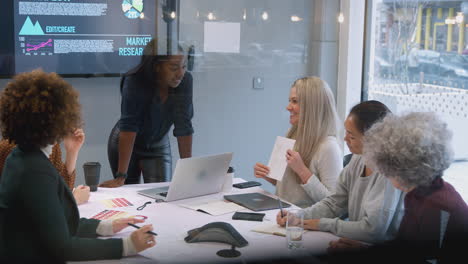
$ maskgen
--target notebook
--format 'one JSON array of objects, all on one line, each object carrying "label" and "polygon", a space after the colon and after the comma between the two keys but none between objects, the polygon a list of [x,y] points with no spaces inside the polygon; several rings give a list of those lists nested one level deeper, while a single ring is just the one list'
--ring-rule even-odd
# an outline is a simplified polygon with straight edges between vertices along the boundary
[{"label": "notebook", "polygon": [[179,159],[176,164],[171,183],[168,187],[163,187],[140,190],[137,193],[157,200],[168,201],[166,202],[210,194],[217,193],[221,191],[229,165],[232,159],[233,153],[226,153],[208,156]]},{"label": "notebook", "polygon": [[[286,228],[280,226],[276,223],[267,222],[254,227],[251,231],[260,233],[269,234],[286,237]],[[303,230],[304,233],[308,231],[307,230]]]},{"label": "notebook", "polygon": [[[225,194],[224,199],[236,203],[249,209],[255,211],[262,211],[275,209],[279,209],[279,204],[278,199],[273,198],[269,196],[259,193],[244,193],[246,194],[226,195]],[[286,208],[291,206],[291,204],[285,202],[281,202],[282,208]]]}]

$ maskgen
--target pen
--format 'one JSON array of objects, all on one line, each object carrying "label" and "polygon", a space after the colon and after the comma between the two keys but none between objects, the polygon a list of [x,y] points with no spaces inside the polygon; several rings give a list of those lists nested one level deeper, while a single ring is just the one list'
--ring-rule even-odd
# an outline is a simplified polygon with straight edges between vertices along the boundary
[{"label": "pen", "polygon": [[281,217],[283,218],[284,216],[282,210],[282,206],[280,198],[278,197],[279,208],[281,213]]},{"label": "pen", "polygon": [[286,235],[278,232],[273,232],[273,235],[282,236],[282,237],[286,237]]},{"label": "pen", "polygon": [[[142,228],[141,227],[131,223],[128,223],[128,225],[134,227],[138,229]],[[155,236],[157,236],[157,233],[151,232],[153,231],[149,231],[146,233],[151,234]]]}]

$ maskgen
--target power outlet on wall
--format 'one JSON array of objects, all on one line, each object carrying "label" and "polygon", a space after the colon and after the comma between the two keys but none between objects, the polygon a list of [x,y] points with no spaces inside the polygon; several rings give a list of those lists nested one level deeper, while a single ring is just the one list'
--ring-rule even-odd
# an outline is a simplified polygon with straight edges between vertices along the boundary
[{"label": "power outlet on wall", "polygon": [[264,81],[262,77],[254,77],[253,80],[253,89],[264,89]]}]

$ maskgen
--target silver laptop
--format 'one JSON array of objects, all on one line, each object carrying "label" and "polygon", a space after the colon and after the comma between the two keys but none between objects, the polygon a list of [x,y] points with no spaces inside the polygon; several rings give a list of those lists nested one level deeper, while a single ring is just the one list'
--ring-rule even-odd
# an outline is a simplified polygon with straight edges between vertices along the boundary
[{"label": "silver laptop", "polygon": [[154,199],[166,201],[166,202],[216,193],[221,191],[232,158],[233,152],[208,156],[187,158],[178,160],[173,175],[172,180],[169,186],[165,187],[146,189],[138,191],[137,193]]}]

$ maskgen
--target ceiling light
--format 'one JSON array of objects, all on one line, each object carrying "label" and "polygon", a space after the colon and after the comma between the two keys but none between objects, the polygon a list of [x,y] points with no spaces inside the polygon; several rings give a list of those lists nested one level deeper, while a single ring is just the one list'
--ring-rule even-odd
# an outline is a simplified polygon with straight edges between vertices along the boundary
[{"label": "ceiling light", "polygon": [[207,16],[208,20],[215,20],[216,18],[212,12],[209,12]]},{"label": "ceiling light", "polygon": [[295,15],[291,16],[291,21],[294,22],[303,21],[301,20],[303,19],[298,16]]},{"label": "ceiling light", "polygon": [[340,12],[337,19],[338,19],[338,21],[340,24],[344,22],[344,16],[342,12]]}]

